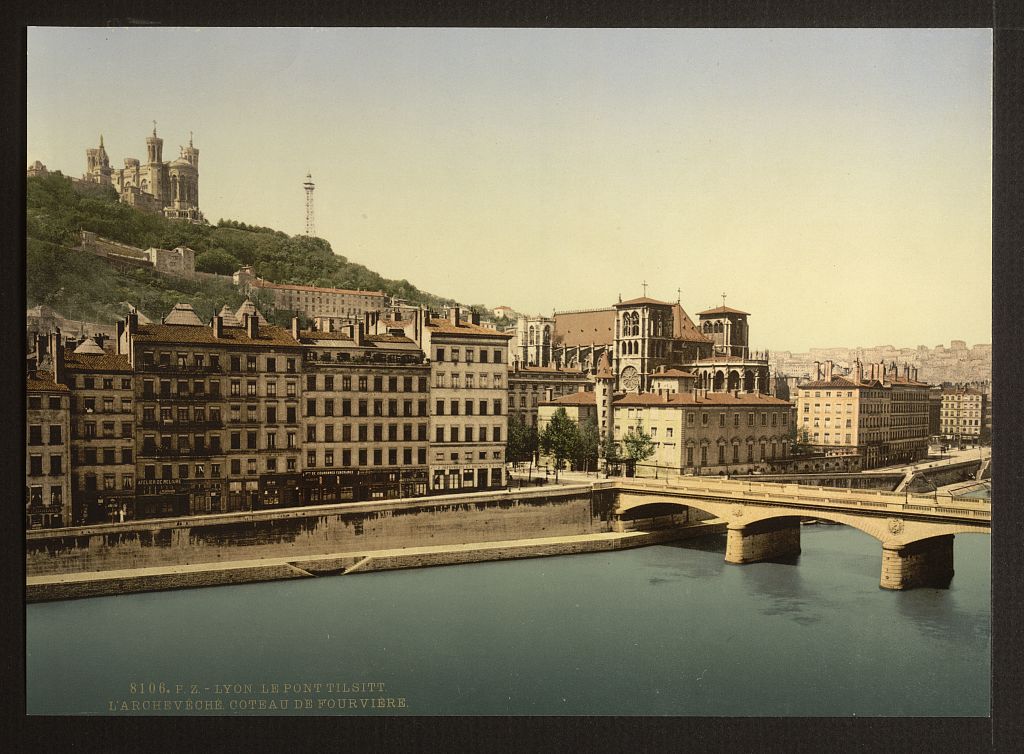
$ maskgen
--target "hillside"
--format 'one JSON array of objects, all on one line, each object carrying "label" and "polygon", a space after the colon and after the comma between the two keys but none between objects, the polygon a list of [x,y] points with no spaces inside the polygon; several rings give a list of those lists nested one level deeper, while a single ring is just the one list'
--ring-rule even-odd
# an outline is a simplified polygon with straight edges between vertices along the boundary
[{"label": "hillside", "polygon": [[187,246],[196,251],[196,270],[229,275],[243,265],[252,265],[259,276],[275,282],[345,288],[382,290],[393,296],[436,307],[453,301],[420,290],[407,280],[392,280],[334,253],[325,239],[288,235],[280,231],[222,219],[215,225],[191,225],[140,212],[119,203],[114,189],[79,193],[68,180],[58,174],[26,179],[26,280],[28,305],[47,304],[69,318],[108,322],[124,314],[124,302],[130,302],[153,319],[163,315],[178,301],[189,301],[204,319],[212,316],[225,303],[236,307],[244,298],[230,285],[213,282],[193,282],[163,276],[147,270],[118,272],[92,257],[73,250],[80,229],[93,231],[101,236],[142,248]]}]

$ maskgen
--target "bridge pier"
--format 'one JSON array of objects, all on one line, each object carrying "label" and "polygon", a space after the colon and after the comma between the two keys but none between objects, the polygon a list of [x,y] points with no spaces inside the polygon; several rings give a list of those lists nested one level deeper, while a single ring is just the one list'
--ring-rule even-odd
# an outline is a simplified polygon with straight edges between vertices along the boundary
[{"label": "bridge pier", "polygon": [[948,534],[915,541],[905,545],[883,543],[880,587],[885,589],[902,590],[918,587],[947,588],[954,575],[953,562],[953,545],[954,535]]},{"label": "bridge pier", "polygon": [[783,517],[754,522],[746,525],[730,523],[727,529],[727,539],[725,560],[729,563],[740,564],[794,557],[800,554],[800,520],[796,517]]}]

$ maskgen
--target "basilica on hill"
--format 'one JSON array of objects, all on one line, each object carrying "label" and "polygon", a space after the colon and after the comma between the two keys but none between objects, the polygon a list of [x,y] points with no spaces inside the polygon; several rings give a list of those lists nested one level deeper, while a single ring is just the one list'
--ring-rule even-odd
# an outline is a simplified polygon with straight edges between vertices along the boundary
[{"label": "basilica on hill", "polygon": [[161,214],[168,218],[195,223],[206,222],[199,208],[198,173],[199,150],[195,146],[190,132],[188,146],[181,146],[179,157],[172,161],[163,161],[163,139],[157,136],[156,124],[154,120],[152,135],[146,138],[147,159],[144,163],[133,157],[124,158],[124,168],[112,168],[101,134],[98,147],[86,149],[87,169],[82,181],[111,186],[118,192],[121,202],[143,211]]}]

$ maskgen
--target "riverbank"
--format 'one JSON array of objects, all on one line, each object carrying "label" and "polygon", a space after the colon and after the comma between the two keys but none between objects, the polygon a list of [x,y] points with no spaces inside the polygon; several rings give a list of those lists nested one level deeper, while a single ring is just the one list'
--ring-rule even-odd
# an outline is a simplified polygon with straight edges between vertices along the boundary
[{"label": "riverbank", "polygon": [[296,558],[269,558],[30,576],[26,579],[26,601],[31,602],[56,601],[98,596],[328,576],[366,573],[379,571],[608,551],[640,547],[726,531],[725,522],[708,520],[682,526],[653,531],[608,532],[536,538],[334,553]]}]

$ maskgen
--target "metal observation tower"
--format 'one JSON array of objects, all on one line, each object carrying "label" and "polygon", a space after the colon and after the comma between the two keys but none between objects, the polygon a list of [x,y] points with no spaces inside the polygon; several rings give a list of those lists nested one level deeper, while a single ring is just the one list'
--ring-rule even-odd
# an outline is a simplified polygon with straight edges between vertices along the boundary
[{"label": "metal observation tower", "polygon": [[310,173],[307,173],[306,179],[303,185],[306,196],[306,225],[305,234],[308,236],[315,236],[315,230],[314,209],[313,194],[315,187]]}]

